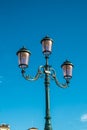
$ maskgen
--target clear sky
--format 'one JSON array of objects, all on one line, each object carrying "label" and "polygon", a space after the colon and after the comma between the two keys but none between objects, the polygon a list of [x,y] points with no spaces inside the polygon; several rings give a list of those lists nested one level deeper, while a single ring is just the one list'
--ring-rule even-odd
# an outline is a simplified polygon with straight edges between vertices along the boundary
[{"label": "clear sky", "polygon": [[30,58],[29,68],[26,70],[29,74],[34,76],[36,73],[39,65],[44,65],[45,63],[44,57],[42,53],[42,47],[40,43],[41,39],[48,34],[54,41],[52,50],[52,54],[49,62],[56,71],[58,78],[60,82],[65,82],[63,78],[62,71],[60,67],[63,62],[68,59],[74,64],[73,77],[70,84],[70,87],[66,89],[62,89],[56,86],[55,82],[51,81],[50,91],[51,101],[51,108],[52,126],[53,130],[87,130],[87,69],[87,0],[0,0],[0,61],[0,120],[0,124],[4,123],[9,124],[12,130],[26,130],[31,127],[36,127],[40,130],[44,129],[45,104],[44,79],[42,78],[34,82],[29,82],[22,78],[21,71],[18,67],[18,61],[16,53],[23,45],[30,50],[32,54]]}]

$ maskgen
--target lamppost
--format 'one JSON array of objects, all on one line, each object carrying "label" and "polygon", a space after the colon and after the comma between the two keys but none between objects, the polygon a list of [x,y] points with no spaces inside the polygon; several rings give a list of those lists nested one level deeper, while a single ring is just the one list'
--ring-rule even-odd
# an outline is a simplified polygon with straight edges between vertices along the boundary
[{"label": "lamppost", "polygon": [[45,92],[46,113],[45,114],[45,126],[44,130],[52,130],[51,122],[50,109],[50,96],[49,89],[50,83],[50,79],[53,79],[58,86],[62,88],[67,88],[71,78],[72,78],[72,73],[73,65],[70,61],[66,60],[61,66],[63,70],[64,77],[66,81],[66,83],[64,84],[60,83],[57,78],[56,75],[56,70],[55,72],[54,68],[51,67],[48,62],[50,55],[52,51],[52,47],[53,41],[50,37],[47,36],[45,37],[41,40],[43,54],[44,54],[46,62],[45,65],[43,65],[39,66],[38,70],[35,76],[36,77],[31,77],[31,76],[26,74],[26,69],[28,66],[29,59],[31,54],[31,52],[24,47],[22,48],[18,51],[17,52],[18,59],[19,65],[19,66],[22,70],[21,71],[22,75],[26,80],[33,81],[38,80],[36,79],[40,78],[41,75],[44,75]]}]

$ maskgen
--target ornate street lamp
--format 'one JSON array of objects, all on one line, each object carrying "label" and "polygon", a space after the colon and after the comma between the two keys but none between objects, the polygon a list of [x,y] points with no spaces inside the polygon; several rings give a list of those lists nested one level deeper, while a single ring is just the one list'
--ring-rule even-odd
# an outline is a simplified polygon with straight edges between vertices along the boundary
[{"label": "ornate street lamp", "polygon": [[[22,48],[17,52],[18,58],[19,67],[22,69],[22,75],[26,80],[33,81],[38,80],[36,79],[40,78],[41,75],[44,75],[45,93],[46,108],[45,123],[45,128],[43,129],[48,130],[52,130],[51,122],[50,109],[50,95],[49,91],[50,79],[53,79],[58,86],[62,88],[67,88],[71,78],[72,78],[72,73],[73,65],[70,61],[66,60],[61,66],[63,70],[64,77],[66,81],[66,83],[64,84],[60,83],[57,78],[56,74],[56,70],[55,72],[54,68],[51,67],[48,62],[49,57],[52,51],[52,47],[53,41],[50,37],[47,36],[45,37],[41,40],[42,47],[42,51],[45,57],[46,62],[45,65],[43,65],[39,66],[38,70],[35,76],[36,77],[31,77],[30,75],[26,75],[26,70],[24,70],[28,67],[28,63],[30,55],[31,54],[30,51],[23,47],[24,48]],[[36,128],[34,128],[34,130],[38,129]],[[33,128],[29,129],[32,130],[32,129]]]},{"label": "ornate street lamp", "polygon": [[0,125],[0,130],[10,130],[10,126],[5,124],[1,124],[3,125]]}]

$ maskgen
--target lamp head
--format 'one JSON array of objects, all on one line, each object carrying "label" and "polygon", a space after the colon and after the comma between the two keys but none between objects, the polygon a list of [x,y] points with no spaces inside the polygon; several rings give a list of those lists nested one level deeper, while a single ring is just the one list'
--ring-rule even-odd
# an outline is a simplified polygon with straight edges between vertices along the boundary
[{"label": "lamp head", "polygon": [[72,77],[72,70],[74,65],[69,61],[67,59],[61,66],[63,70],[64,78],[67,80],[65,81],[69,81]]},{"label": "lamp head", "polygon": [[50,55],[52,51],[52,47],[53,41],[50,37],[47,36],[45,37],[41,40],[42,47],[42,51],[45,56],[49,56]]},{"label": "lamp head", "polygon": [[23,69],[28,67],[29,57],[30,59],[31,52],[24,47],[20,48],[22,49],[18,49],[20,50],[16,52],[18,53],[16,53],[18,57],[18,59],[19,67]]}]

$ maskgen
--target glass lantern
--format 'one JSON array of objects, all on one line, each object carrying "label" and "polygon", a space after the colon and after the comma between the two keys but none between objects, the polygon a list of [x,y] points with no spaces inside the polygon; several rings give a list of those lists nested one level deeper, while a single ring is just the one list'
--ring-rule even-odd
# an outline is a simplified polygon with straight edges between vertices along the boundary
[{"label": "glass lantern", "polygon": [[70,61],[66,60],[61,66],[63,70],[64,77],[67,81],[68,80],[72,78],[72,73],[73,65]]},{"label": "glass lantern", "polygon": [[50,37],[47,36],[45,37],[41,40],[42,47],[42,51],[45,56],[50,55],[52,51],[52,47],[53,41]]},{"label": "glass lantern", "polygon": [[17,52],[18,58],[19,67],[23,69],[23,68],[27,68],[28,66],[29,59],[31,54],[29,50],[28,50],[24,47],[22,48]]}]

